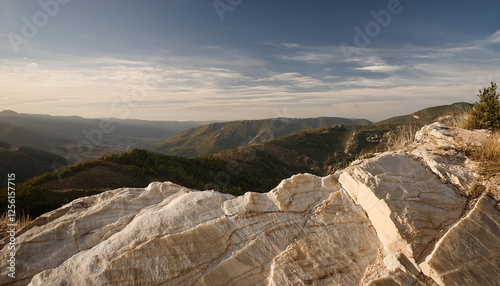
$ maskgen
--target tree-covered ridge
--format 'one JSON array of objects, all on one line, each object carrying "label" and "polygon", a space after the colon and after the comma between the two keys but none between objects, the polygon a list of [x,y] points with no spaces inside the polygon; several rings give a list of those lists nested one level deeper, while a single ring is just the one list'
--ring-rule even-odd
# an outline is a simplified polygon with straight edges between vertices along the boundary
[{"label": "tree-covered ridge", "polygon": [[55,154],[41,150],[28,147],[24,147],[12,146],[6,142],[0,141],[0,174],[16,173],[16,181],[19,183],[23,182],[33,177],[39,176],[47,172],[49,172],[67,164],[65,159]]},{"label": "tree-covered ridge", "polygon": [[[246,169],[236,167],[220,159],[210,156],[192,158],[164,155],[140,149],[135,149],[126,153],[105,156],[97,160],[79,163],[71,166],[67,166],[35,178],[16,186],[16,198],[18,211],[23,212],[35,217],[52,210],[79,197],[95,194],[107,190],[122,187],[144,187],[153,181],[170,181],[193,189],[211,189],[235,195],[240,195],[247,191],[264,192],[279,184],[280,178],[270,178]],[[2,190],[0,200],[1,206],[6,206],[6,190]]]},{"label": "tree-covered ridge", "polygon": [[256,120],[230,121],[231,122],[214,123],[186,130],[159,143],[157,151],[161,153],[180,155],[188,157],[207,155],[214,154],[224,150],[236,148],[240,146],[261,142],[266,142],[279,137],[295,132],[306,129],[312,129],[339,124],[364,125],[368,125],[372,123],[365,119],[352,119],[333,117],[321,117],[317,118],[280,118]]}]

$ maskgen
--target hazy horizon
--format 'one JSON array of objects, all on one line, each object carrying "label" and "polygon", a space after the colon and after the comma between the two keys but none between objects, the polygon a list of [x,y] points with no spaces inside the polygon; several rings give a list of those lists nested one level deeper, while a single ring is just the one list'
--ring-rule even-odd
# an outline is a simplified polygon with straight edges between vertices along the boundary
[{"label": "hazy horizon", "polygon": [[5,0],[0,3],[0,90],[1,110],[12,110],[21,113],[92,118],[118,118],[163,121],[222,121],[284,117],[308,118],[321,116],[332,117],[363,118],[374,121],[411,113],[424,108],[458,102],[473,102],[479,89],[500,78],[500,3],[492,1],[456,1],[431,2],[403,0],[369,1],[244,1],[202,0],[140,2],[112,0],[108,1],[54,0],[28,1]]},{"label": "hazy horizon", "polygon": [[[149,119],[135,118],[127,117],[129,118],[109,117],[86,117],[78,114],[62,115],[42,113],[32,113],[18,112],[14,110],[6,109],[0,111],[0,113],[6,111],[12,111],[18,114],[36,115],[45,116],[80,117],[86,119],[121,119],[132,120],[155,121],[167,121],[190,122],[198,122],[202,123],[209,122],[224,122],[233,121],[256,120],[260,120],[271,119],[281,117],[286,117],[280,115],[275,117],[257,118],[239,118],[228,120],[217,119],[197,120],[161,120]],[[302,119],[309,118],[331,117],[335,117],[351,119],[365,119],[370,121],[374,123],[393,117],[408,115],[426,108],[435,107],[434,105],[432,106],[428,106],[411,111],[407,113],[396,114],[374,120],[368,118],[362,117],[349,117],[330,115],[326,116],[324,115],[320,115],[309,117],[287,117],[288,118]],[[286,115],[286,114],[291,115],[285,110],[280,113]],[[454,102],[444,105],[450,105],[456,103],[462,103],[460,102]],[[276,112],[277,115],[281,112]]]}]

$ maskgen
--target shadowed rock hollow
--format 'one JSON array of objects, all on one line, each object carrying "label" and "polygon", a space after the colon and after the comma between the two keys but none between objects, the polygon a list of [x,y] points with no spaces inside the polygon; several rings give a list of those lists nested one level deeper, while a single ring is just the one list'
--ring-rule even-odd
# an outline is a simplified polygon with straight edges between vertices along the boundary
[{"label": "shadowed rock hollow", "polygon": [[[356,161],[347,168],[324,178],[301,173],[281,182],[279,186],[265,194],[250,193],[237,197],[212,191],[195,191],[170,183],[152,183],[145,189],[117,189],[93,196],[78,199],[37,219],[31,228],[18,237],[16,280],[8,278],[5,259],[0,262],[1,276],[0,284],[21,285],[411,285],[500,285],[500,213],[496,207],[496,200],[484,195],[471,205],[464,190],[478,179],[470,163],[453,145],[469,131],[453,130],[435,124],[424,127],[419,133],[411,152],[387,152],[370,159]],[[1,257],[9,254],[5,247]]]}]

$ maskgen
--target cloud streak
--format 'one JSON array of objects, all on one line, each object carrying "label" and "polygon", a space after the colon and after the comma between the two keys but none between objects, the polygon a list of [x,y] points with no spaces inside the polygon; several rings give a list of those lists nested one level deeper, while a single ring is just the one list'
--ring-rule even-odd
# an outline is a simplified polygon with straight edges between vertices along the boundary
[{"label": "cloud streak", "polygon": [[202,50],[208,51],[195,56],[168,51],[154,57],[138,56],[134,59],[104,56],[53,55],[49,57],[27,59],[3,59],[0,66],[0,97],[4,99],[5,109],[12,109],[20,112],[65,115],[75,114],[90,117],[118,117],[111,106],[118,101],[123,106],[130,104],[131,117],[160,120],[224,120],[273,117],[272,110],[287,107],[290,113],[301,117],[330,116],[365,117],[375,120],[437,104],[446,104],[458,101],[471,101],[479,86],[484,84],[485,79],[497,80],[500,75],[500,30],[484,39],[461,45],[434,47],[409,46],[397,49],[383,48],[359,49],[353,58],[347,61],[337,46],[304,46],[292,43],[265,43],[270,52],[265,57],[247,52],[228,49],[223,46],[209,46]]}]

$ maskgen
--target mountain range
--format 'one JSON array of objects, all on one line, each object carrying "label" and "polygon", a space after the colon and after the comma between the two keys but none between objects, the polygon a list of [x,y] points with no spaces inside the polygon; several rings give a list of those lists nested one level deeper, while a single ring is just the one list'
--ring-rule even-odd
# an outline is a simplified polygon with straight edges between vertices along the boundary
[{"label": "mountain range", "polygon": [[186,129],[207,123],[205,122],[151,121],[113,118],[107,119],[87,119],[76,116],[55,116],[17,113],[7,110],[0,112],[0,141],[4,141],[12,145],[35,148],[62,156],[72,163],[95,159],[107,154],[124,152],[133,148],[153,149],[157,142]]},{"label": "mountain range", "polygon": [[188,129],[176,135],[161,141],[155,151],[167,154],[181,155],[187,157],[214,154],[224,150],[236,148],[242,146],[271,140],[295,132],[306,129],[313,129],[328,126],[341,124],[358,125],[369,125],[373,123],[365,119],[352,119],[333,117],[320,117],[303,119],[291,118],[280,118],[257,120],[250,120],[216,123]]},{"label": "mountain range", "polygon": [[[223,150],[215,154],[188,158],[176,155],[160,154],[144,150],[134,149],[128,152],[104,156],[99,159],[65,167],[32,179],[18,186],[19,207],[33,216],[38,216],[78,197],[97,193],[122,186],[139,187],[152,181],[169,181],[197,189],[212,189],[240,196],[247,191],[265,191],[273,187],[283,179],[297,173],[310,173],[322,176],[345,166],[361,156],[368,157],[373,153],[387,150],[391,143],[391,138],[400,131],[402,126],[412,125],[417,128],[438,119],[443,121],[450,120],[470,106],[466,102],[419,111],[411,115],[373,124],[365,120],[356,120],[333,118],[301,119],[302,120],[276,119],[211,124],[183,131],[168,142],[180,142],[184,149],[195,150],[189,155],[195,155],[199,152],[211,153],[223,147],[232,149]],[[336,122],[347,122],[356,124],[337,124],[324,127],[302,130],[272,139],[293,129],[319,126]],[[245,145],[233,147],[243,137],[250,140]],[[283,127],[272,133],[266,132],[274,125]],[[0,195],[0,203],[6,200],[5,196]],[[259,134],[270,134],[268,138]],[[203,149],[199,146],[210,146]]]}]

